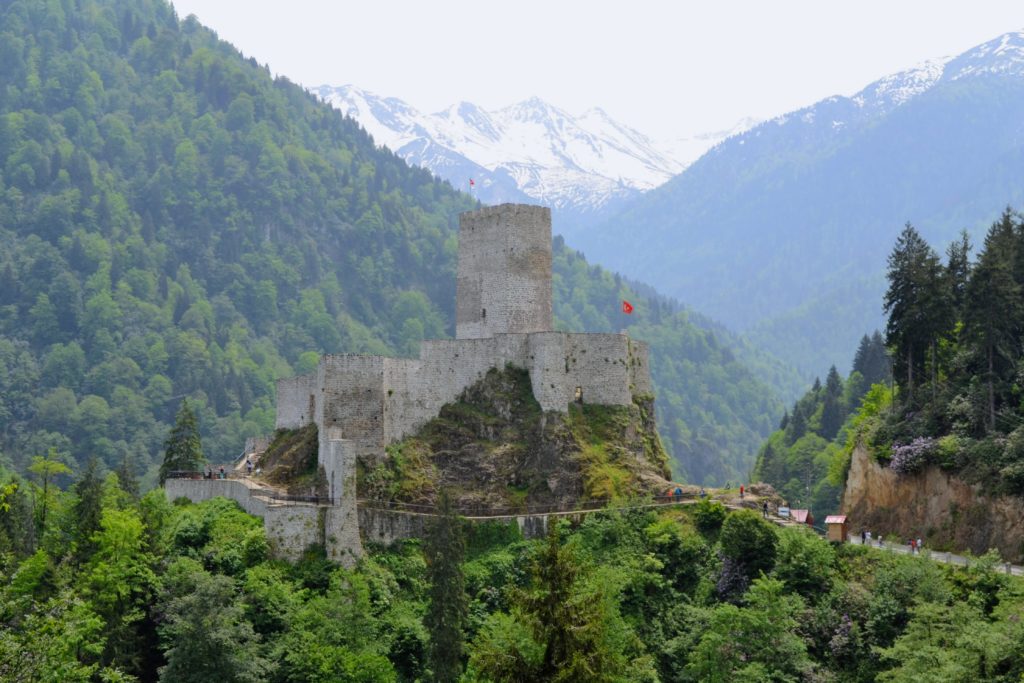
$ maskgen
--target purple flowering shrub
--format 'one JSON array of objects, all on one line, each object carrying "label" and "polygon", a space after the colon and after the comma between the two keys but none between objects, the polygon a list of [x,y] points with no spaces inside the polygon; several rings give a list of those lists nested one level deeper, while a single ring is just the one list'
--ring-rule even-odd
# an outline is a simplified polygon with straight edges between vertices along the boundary
[{"label": "purple flowering shrub", "polygon": [[919,471],[929,462],[929,457],[934,451],[936,447],[936,440],[930,437],[919,437],[907,444],[893,444],[889,468],[899,474],[911,474]]}]

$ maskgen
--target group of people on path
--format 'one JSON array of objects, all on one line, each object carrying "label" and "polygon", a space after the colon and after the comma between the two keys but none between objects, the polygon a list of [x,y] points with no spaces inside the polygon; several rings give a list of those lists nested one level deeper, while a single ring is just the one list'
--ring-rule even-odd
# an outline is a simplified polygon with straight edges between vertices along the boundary
[{"label": "group of people on path", "polygon": [[222,464],[216,472],[209,466],[206,467],[203,473],[203,479],[226,479],[226,474],[225,469]]},{"label": "group of people on path", "polygon": [[[923,547],[923,543],[921,538],[910,538],[908,543],[910,554],[919,554]],[[861,545],[872,545],[872,531],[861,529]],[[877,539],[878,547],[884,547],[884,539],[882,534],[879,534]]]}]

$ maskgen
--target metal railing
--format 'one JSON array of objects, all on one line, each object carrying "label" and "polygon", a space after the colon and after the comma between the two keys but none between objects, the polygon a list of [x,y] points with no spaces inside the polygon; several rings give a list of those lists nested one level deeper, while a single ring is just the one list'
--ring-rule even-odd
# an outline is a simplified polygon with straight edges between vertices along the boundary
[{"label": "metal railing", "polygon": [[206,471],[173,471],[168,473],[167,479],[180,479],[214,481],[223,480],[243,480],[251,482],[249,489],[250,495],[260,496],[281,502],[307,503],[328,505],[332,502],[329,496],[320,496],[313,494],[296,494],[284,493],[273,489],[261,487],[245,473],[225,469],[222,477],[218,466],[212,470],[212,477],[207,475]]},{"label": "metal railing", "polygon": [[[691,496],[658,495],[616,506],[619,501],[612,499],[597,499],[575,503],[570,506],[554,504],[536,505],[538,504],[497,507],[483,505],[453,505],[452,509],[455,514],[466,517],[500,517],[529,515],[586,513],[607,509],[640,509],[657,506],[676,504],[689,504],[697,501],[697,497]],[[389,500],[358,499],[358,505],[367,508],[433,515],[439,513],[439,507],[433,504],[413,503]]]},{"label": "metal railing", "polygon": [[248,478],[246,473],[237,471],[227,466],[215,465],[208,471],[206,470],[194,471],[196,470],[172,471],[167,474],[167,479],[195,479],[200,480],[204,479],[208,480],[229,479],[243,479]]}]

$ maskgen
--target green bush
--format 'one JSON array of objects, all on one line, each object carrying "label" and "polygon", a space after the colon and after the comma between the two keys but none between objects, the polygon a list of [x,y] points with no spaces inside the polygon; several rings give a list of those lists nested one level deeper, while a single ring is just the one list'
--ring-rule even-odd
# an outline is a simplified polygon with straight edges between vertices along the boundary
[{"label": "green bush", "polygon": [[693,513],[695,521],[699,530],[707,535],[716,533],[721,527],[727,515],[727,511],[724,505],[717,501],[706,498],[698,502],[693,508]]}]

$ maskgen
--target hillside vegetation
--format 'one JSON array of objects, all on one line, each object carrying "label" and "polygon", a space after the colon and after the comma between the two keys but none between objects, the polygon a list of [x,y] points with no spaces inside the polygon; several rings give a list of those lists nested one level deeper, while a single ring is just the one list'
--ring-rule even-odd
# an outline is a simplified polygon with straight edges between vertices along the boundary
[{"label": "hillside vegetation", "polygon": [[[70,464],[95,455],[112,468],[124,464],[154,476],[158,450],[181,398],[189,396],[198,412],[208,458],[223,462],[241,452],[245,436],[269,433],[273,426],[273,381],[312,369],[322,353],[416,354],[420,339],[448,336],[453,330],[457,215],[475,207],[471,199],[377,146],[358,125],[225,43],[191,17],[181,21],[164,0],[63,0],[43,3],[24,0],[0,5],[0,358],[0,454],[19,469],[53,447]],[[581,331],[630,331],[653,344],[652,364],[665,445],[682,477],[709,482],[741,477],[782,406],[711,331],[693,326],[686,313],[592,265],[557,241],[555,251],[555,308],[559,327]],[[630,319],[618,312],[625,298],[638,308]]]},{"label": "hillside vegetation", "polygon": [[[807,500],[806,493],[812,492],[810,504],[831,510],[835,508],[837,488],[844,483],[853,447],[858,443],[868,448],[876,461],[900,475],[912,476],[932,464],[991,495],[1024,496],[1024,374],[1020,341],[1024,336],[1024,219],[1008,208],[991,226],[976,257],[966,233],[941,258],[912,225],[905,226],[888,259],[888,289],[883,302],[888,314],[885,343],[891,353],[894,387],[877,385],[866,393],[858,409],[837,434],[823,428],[822,397],[834,392],[827,387],[810,393],[795,406],[784,429],[773,434],[761,450],[756,473],[794,498]],[[864,394],[866,383],[860,373],[853,373],[842,393]]]},{"label": "hillside vegetation", "polygon": [[[59,493],[19,480],[0,494],[8,513],[0,516],[0,680],[127,681],[409,682],[437,680],[431,667],[439,639],[466,652],[448,663],[468,681],[556,682],[839,681],[1018,681],[1024,672],[1024,606],[1020,579],[1000,574],[989,556],[965,570],[858,546],[833,547],[804,528],[775,529],[751,511],[728,513],[719,504],[705,503],[687,510],[592,514],[575,528],[559,524],[547,540],[523,541],[516,526],[473,526],[451,541],[465,557],[447,562],[435,538],[374,549],[351,571],[326,562],[315,549],[294,565],[269,559],[262,523],[223,498],[199,504],[168,503],[160,489],[138,498],[130,492],[132,482],[88,467],[71,491]],[[455,633],[435,626],[434,614],[457,601],[466,606]],[[444,605],[436,604],[439,562],[457,577]]]}]

